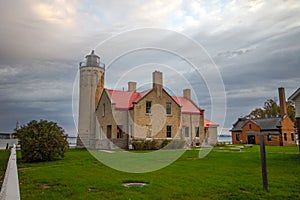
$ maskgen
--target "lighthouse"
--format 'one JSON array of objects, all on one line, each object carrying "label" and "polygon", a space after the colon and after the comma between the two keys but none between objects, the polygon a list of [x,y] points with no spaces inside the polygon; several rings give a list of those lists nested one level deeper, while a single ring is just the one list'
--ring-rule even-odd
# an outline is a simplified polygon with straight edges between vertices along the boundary
[{"label": "lighthouse", "polygon": [[100,96],[104,88],[104,77],[105,67],[100,61],[100,57],[94,53],[94,49],[90,54],[86,55],[85,60],[79,64],[80,73],[79,92],[79,104],[78,127],[77,148],[95,148],[95,140],[98,122],[97,122],[95,113],[96,107],[100,98]]}]

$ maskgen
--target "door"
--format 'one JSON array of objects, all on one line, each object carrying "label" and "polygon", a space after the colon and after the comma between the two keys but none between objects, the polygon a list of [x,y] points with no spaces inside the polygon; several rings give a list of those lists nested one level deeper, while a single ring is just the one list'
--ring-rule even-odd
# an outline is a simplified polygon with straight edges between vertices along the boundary
[{"label": "door", "polygon": [[107,128],[107,138],[110,139],[111,139],[112,131],[112,125],[108,125]]},{"label": "door", "polygon": [[283,146],[282,133],[280,133],[279,140],[280,146]]},{"label": "door", "polygon": [[255,136],[254,135],[252,136],[248,136],[248,144],[256,144],[255,141]]}]

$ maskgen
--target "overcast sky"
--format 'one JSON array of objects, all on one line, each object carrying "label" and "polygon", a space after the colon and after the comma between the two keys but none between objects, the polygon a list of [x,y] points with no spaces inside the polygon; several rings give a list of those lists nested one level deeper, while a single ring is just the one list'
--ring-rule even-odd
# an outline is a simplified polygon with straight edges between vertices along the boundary
[{"label": "overcast sky", "polygon": [[[0,5],[0,132],[12,132],[18,119],[23,125],[33,119],[44,119],[56,121],[71,135],[77,134],[74,122],[72,107],[76,108],[76,91],[72,102],[73,86],[77,87],[78,64],[93,48],[107,66],[105,84],[107,88],[127,89],[126,81],[137,81],[140,90],[150,87],[151,72],[157,69],[164,73],[164,82],[169,91],[180,96],[184,87],[191,87],[194,92],[194,99],[205,112],[208,119],[212,118],[222,125],[222,116],[226,114],[224,126],[229,128],[236,119],[247,114],[256,107],[261,107],[266,99],[277,97],[277,87],[285,87],[287,98],[300,86],[300,1],[278,0],[267,1],[253,0],[244,1],[216,0],[199,1],[185,0],[132,0],[128,1],[114,0],[44,0],[1,0]],[[217,91],[221,93],[220,76],[223,84],[227,111],[212,112],[212,94]],[[196,62],[196,70],[188,61]],[[150,46],[155,48],[140,48]],[[159,50],[160,46],[165,51]],[[126,50],[131,52],[124,54]]]}]

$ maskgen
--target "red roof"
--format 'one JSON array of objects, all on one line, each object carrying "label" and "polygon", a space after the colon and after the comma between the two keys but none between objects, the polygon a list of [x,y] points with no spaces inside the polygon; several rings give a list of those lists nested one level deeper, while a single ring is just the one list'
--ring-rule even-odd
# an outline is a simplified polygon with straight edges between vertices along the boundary
[{"label": "red roof", "polygon": [[206,128],[219,126],[220,125],[212,122],[212,121],[205,119],[204,120],[204,127]]},{"label": "red roof", "polygon": [[174,96],[171,97],[174,99],[181,107],[182,105],[182,110],[181,112],[185,114],[202,114],[201,108],[200,110],[191,100],[190,100],[184,97]]},{"label": "red roof", "polygon": [[[148,90],[141,92],[132,92],[117,90],[109,90],[110,89],[107,90],[113,103],[115,103],[115,108],[118,109],[123,109],[127,110],[133,108],[133,102],[137,102],[147,94],[150,90]],[[191,101],[184,97],[171,96],[182,108],[181,107],[181,112],[185,114],[202,114],[201,110]]]},{"label": "red roof", "polygon": [[[115,109],[127,110],[133,108],[133,103],[138,101],[151,91],[151,89],[141,92],[132,92],[116,90],[107,89],[108,92],[112,101],[112,103],[115,103]],[[202,114],[202,111],[190,100],[184,97],[174,96],[171,97],[182,107],[182,113],[187,114]],[[204,119],[204,127],[206,128],[210,127],[219,126],[219,125],[210,121],[206,119]]]},{"label": "red roof", "polygon": [[113,103],[115,103],[115,108],[118,109],[123,109],[127,110],[133,108],[133,102],[136,102],[148,93],[151,90],[147,90],[143,92],[130,92],[126,91],[112,90],[109,89],[107,90]]},{"label": "red roof", "polygon": [[[127,110],[133,108],[133,103],[138,101],[146,95],[151,90],[147,90],[142,92],[132,92],[107,89],[108,92],[112,101],[112,103],[115,103],[115,108],[118,109],[125,109]],[[172,96],[173,100],[181,106],[182,106],[182,113],[187,114],[202,114],[202,111],[190,100],[184,97]]]},{"label": "red roof", "polygon": [[112,103],[115,103],[115,108],[118,109],[129,109],[133,107],[133,105],[132,103],[138,98],[139,94],[140,93],[134,92],[121,91],[115,90],[107,90],[110,96]]}]

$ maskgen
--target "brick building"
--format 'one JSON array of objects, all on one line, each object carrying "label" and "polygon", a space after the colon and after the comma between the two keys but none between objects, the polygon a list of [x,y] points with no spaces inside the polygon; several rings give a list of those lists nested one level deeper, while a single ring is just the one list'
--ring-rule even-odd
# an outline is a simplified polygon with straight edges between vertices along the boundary
[{"label": "brick building", "polygon": [[[200,145],[203,141],[214,144],[216,142],[218,125],[204,118],[204,110],[199,108],[191,99],[191,93],[190,89],[183,90],[183,96],[171,96],[163,87],[163,76],[162,72],[155,71],[152,75],[153,88],[140,92],[136,91],[137,82],[128,82],[128,91],[113,90],[104,88],[104,69],[99,66],[100,62],[100,58],[93,53],[87,56],[87,60],[81,67],[82,74],[87,74],[88,78],[81,76],[80,93],[85,95],[80,95],[79,110],[78,138],[77,147],[98,148],[109,149],[115,146],[126,149],[131,147],[131,142],[135,140],[156,140],[161,143],[164,140],[184,140],[187,147]],[[92,92],[92,98],[88,97],[85,91]],[[101,68],[100,70],[93,68]]]},{"label": "brick building", "polygon": [[294,123],[290,120],[287,116],[283,118],[281,117],[271,118],[251,119],[239,118],[237,122],[233,126],[231,130],[232,134],[232,144],[239,144],[243,143],[250,144],[260,144],[260,139],[259,135],[253,135],[250,133],[266,133],[265,142],[266,145],[281,146],[292,146],[296,145],[296,142],[294,128]]},{"label": "brick building", "polygon": [[258,118],[254,119],[244,118],[240,118],[233,124],[233,128],[230,130],[232,133],[232,140],[233,144],[260,144],[260,138],[259,134],[266,134],[265,141],[265,145],[282,146],[296,146],[296,141],[294,124],[287,114],[286,103],[285,99],[284,88],[279,88],[280,110],[280,117],[266,118]]}]

